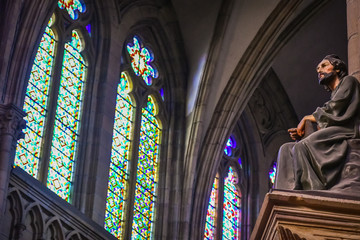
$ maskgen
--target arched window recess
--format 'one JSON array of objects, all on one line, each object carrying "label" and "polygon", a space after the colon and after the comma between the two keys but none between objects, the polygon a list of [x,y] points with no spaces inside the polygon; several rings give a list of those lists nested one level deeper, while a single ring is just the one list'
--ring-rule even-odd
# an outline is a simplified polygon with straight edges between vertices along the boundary
[{"label": "arched window recess", "polygon": [[25,138],[19,141],[16,151],[15,164],[40,181],[66,201],[71,202],[74,183],[74,179],[80,149],[81,129],[84,111],[85,101],[89,76],[90,57],[92,50],[89,32],[86,27],[89,21],[89,15],[86,11],[85,1],[81,0],[68,1],[64,0],[59,0],[58,5],[46,26],[36,51],[31,69],[25,96],[23,109],[27,114],[26,121]]},{"label": "arched window recess", "polygon": [[167,124],[165,104],[159,88],[164,80],[156,63],[156,56],[138,34],[129,37],[125,43],[122,60],[120,81],[118,85],[116,105],[111,158],[104,227],[118,239],[153,239],[156,230],[157,212],[159,198],[160,170],[164,156],[162,141],[164,137],[164,128]]}]

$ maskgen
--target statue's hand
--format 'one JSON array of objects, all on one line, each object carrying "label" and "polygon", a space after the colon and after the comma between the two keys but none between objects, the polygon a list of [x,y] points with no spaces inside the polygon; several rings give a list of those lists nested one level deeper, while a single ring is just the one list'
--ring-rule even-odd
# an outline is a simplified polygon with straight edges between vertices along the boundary
[{"label": "statue's hand", "polygon": [[289,133],[292,140],[299,140],[303,137],[299,135],[297,129],[298,128],[290,128],[292,129],[288,129],[288,133]]},{"label": "statue's hand", "polygon": [[303,137],[305,134],[305,121],[307,120],[306,115],[300,122],[297,127],[297,134],[301,137]]},{"label": "statue's hand", "polygon": [[316,122],[316,120],[314,116],[312,115],[306,115],[308,116],[304,116],[300,122],[297,127],[297,132],[298,136],[300,136],[301,139],[305,134],[305,125],[306,121]]}]

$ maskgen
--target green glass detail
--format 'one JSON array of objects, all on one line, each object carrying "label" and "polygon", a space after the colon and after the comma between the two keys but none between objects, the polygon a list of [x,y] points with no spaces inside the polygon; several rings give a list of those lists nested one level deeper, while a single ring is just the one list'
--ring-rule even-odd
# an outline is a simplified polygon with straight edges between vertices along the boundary
[{"label": "green glass detail", "polygon": [[156,102],[153,96],[149,96],[146,107],[142,109],[141,124],[138,160],[137,167],[137,173],[133,214],[132,233],[131,239],[152,239],[153,229],[154,225],[155,207],[157,195],[157,187],[159,163],[159,148],[161,131],[160,127],[160,123],[156,118],[158,111]]},{"label": "green glass detail", "polygon": [[55,123],[52,142],[48,176],[47,183],[48,188],[67,201],[69,201],[73,177],[75,156],[79,132],[80,120],[82,103],[85,84],[85,78],[87,67],[81,54],[80,53],[84,47],[77,31],[72,31],[72,37],[71,42],[65,44],[59,92],[55,117]]},{"label": "green glass detail", "polygon": [[225,178],[224,185],[224,192],[223,215],[223,220],[222,239],[231,239],[238,240],[240,239],[241,213],[241,196],[236,186],[237,178],[232,168],[230,166],[227,177]]},{"label": "green glass detail", "polygon": [[128,93],[131,91],[132,86],[130,78],[128,77],[126,73],[122,72],[120,81],[117,90],[117,94],[115,116],[112,145],[110,169],[109,178],[107,198],[105,217],[105,229],[119,239],[122,239],[125,226],[125,212],[128,193],[128,183],[130,171],[130,164],[129,160],[132,131],[133,120],[135,112],[135,107]]}]

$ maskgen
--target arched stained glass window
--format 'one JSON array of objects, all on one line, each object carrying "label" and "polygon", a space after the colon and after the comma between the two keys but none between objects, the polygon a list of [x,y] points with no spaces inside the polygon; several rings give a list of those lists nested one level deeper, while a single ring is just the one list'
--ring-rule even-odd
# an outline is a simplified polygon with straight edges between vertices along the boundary
[{"label": "arched stained glass window", "polygon": [[25,170],[29,174],[36,178],[38,177],[39,162],[41,146],[44,133],[45,119],[46,121],[49,96],[49,89],[51,84],[54,61],[55,50],[57,42],[53,31],[50,27],[53,25],[55,16],[52,16],[41,39],[34,61],[31,72],[25,97],[23,110],[28,114],[25,118],[27,122],[27,127],[25,130],[25,138],[20,140],[16,150],[15,164]]},{"label": "arched stained glass window", "polygon": [[79,132],[80,118],[85,82],[86,66],[83,58],[80,53],[84,47],[78,32],[73,30],[71,42],[65,44],[59,92],[55,116],[55,123],[52,141],[49,169],[47,184],[48,188],[55,192],[64,199],[68,200],[72,183],[75,157]]},{"label": "arched stained glass window", "polygon": [[236,185],[237,181],[237,177],[236,177],[232,167],[230,167],[227,175],[224,182],[224,192],[223,215],[223,229],[222,231],[223,239],[240,239],[240,234],[241,212],[241,197],[240,193],[237,189]]},{"label": "arched stained glass window", "polygon": [[[48,24],[42,37],[37,51],[28,83],[23,109],[28,115],[26,119],[28,123],[25,132],[25,139],[20,141],[16,151],[15,164],[39,180],[47,183],[47,187],[65,200],[70,202],[72,184],[78,145],[80,125],[86,79],[87,65],[82,53],[85,48],[84,33],[88,34],[87,30],[83,33],[78,29],[80,25],[70,21],[65,25],[62,20],[53,28],[55,17],[60,20],[68,13],[73,20],[79,18],[78,13],[85,12],[85,3],[81,0],[58,0],[58,8],[66,8],[68,12],[63,12],[56,9]],[[71,30],[68,37],[64,28]],[[57,42],[65,42],[62,46],[57,45]],[[86,25],[86,20],[80,23]],[[54,31],[58,32],[55,38]],[[55,59],[61,60],[56,63]]]},{"label": "arched stained glass window", "polygon": [[[153,239],[156,204],[158,195],[157,190],[160,159],[160,145],[162,130],[162,125],[158,116],[159,110],[163,103],[161,92],[152,83],[157,76],[157,70],[149,65],[154,60],[150,50],[142,45],[137,36],[130,39],[130,44],[125,45],[131,65],[127,71],[122,73],[118,93],[113,134],[113,142],[105,217],[105,228],[119,239],[129,238],[134,239]],[[147,92],[136,86],[143,86],[145,80]],[[134,91],[130,90],[134,84]]]},{"label": "arched stained glass window", "polygon": [[215,239],[216,235],[216,226],[217,214],[218,198],[218,194],[219,174],[217,174],[214,180],[212,188],[206,217],[205,230],[204,239]]},{"label": "arched stained glass window", "polygon": [[135,190],[134,217],[133,222],[132,239],[151,239],[152,230],[154,218],[155,204],[157,195],[156,190],[157,187],[159,150],[160,138],[161,133],[160,124],[156,117],[158,110],[157,104],[153,96],[148,96],[147,106],[142,109],[141,126],[140,132],[139,153],[137,168],[137,177]]},{"label": "arched stained glass window", "polygon": [[204,239],[209,239],[240,240],[241,236],[242,208],[241,209],[242,197],[239,182],[239,171],[243,168],[240,156],[234,156],[234,150],[236,147],[236,141],[233,135],[226,141],[224,152],[224,156],[221,162],[221,166],[214,180],[208,206],[205,226]]},{"label": "arched stained glass window", "polygon": [[132,135],[135,106],[129,94],[132,90],[132,82],[126,73],[122,71],[120,81],[118,85],[117,94],[113,135],[110,169],[109,178],[107,200],[105,219],[105,228],[116,237],[119,238],[123,235],[125,220],[125,204],[127,200],[127,190],[130,172],[130,162],[129,158]]}]

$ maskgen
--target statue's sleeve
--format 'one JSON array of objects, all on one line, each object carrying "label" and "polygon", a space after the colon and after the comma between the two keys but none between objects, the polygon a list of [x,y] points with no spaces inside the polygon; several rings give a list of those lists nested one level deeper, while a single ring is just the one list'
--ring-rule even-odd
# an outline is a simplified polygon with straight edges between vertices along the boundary
[{"label": "statue's sleeve", "polygon": [[316,120],[319,127],[324,128],[331,126],[348,126],[352,125],[355,119],[360,108],[360,96],[359,83],[355,77],[350,76],[346,76],[340,83],[338,88],[333,94],[330,101],[326,102],[323,107],[318,107],[313,114]]}]

